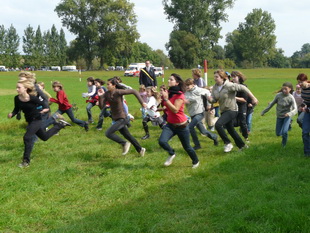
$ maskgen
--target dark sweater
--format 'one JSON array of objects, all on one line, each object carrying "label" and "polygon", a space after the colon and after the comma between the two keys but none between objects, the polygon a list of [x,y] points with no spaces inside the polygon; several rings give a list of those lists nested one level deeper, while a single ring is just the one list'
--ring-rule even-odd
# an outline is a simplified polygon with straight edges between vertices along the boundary
[{"label": "dark sweater", "polygon": [[20,100],[18,94],[14,99],[14,105],[15,103],[14,109],[12,112],[12,117],[14,116],[21,110],[24,112],[25,118],[27,122],[30,122],[34,120],[41,120],[41,113],[39,113],[43,110],[41,109],[48,108],[44,102],[44,100],[36,96],[31,96],[30,94],[30,100],[26,102],[24,102]]},{"label": "dark sweater", "polygon": [[125,89],[127,90],[120,89],[116,89],[116,90],[112,92],[111,91],[107,91],[104,95],[100,97],[100,108],[103,108],[109,102],[110,106],[112,118],[115,121],[119,119],[125,119],[127,116],[124,109],[123,104],[123,95],[125,95],[134,94],[142,106],[143,100],[137,91],[133,89]]}]

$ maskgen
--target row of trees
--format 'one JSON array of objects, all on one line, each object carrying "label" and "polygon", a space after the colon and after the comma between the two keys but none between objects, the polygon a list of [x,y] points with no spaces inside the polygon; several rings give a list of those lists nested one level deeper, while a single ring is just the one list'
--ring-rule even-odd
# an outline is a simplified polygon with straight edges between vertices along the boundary
[{"label": "row of trees", "polygon": [[23,53],[22,60],[18,51],[20,40],[13,25],[7,30],[0,25],[0,63],[10,67],[16,67],[22,64],[35,66],[37,68],[43,65],[62,65],[74,63],[79,67],[89,69],[103,69],[105,65],[117,65],[126,66],[132,62],[140,62],[149,59],[158,66],[164,66],[182,68],[191,68],[201,64],[204,59],[208,60],[211,67],[217,68],[244,67],[242,68],[267,66],[276,67],[310,67],[310,45],[306,44],[290,58],[285,57],[282,49],[276,48],[275,23],[270,13],[256,8],[246,16],[245,21],[240,23],[237,29],[226,35],[226,46],[222,47],[217,43],[221,37],[221,23],[227,21],[226,9],[233,7],[235,0],[207,0],[203,1],[197,0],[163,0],[164,10],[168,20],[175,24],[166,47],[169,54],[169,58],[160,50],[154,50],[145,43],[138,42],[139,36],[136,26],[137,20],[133,9],[134,5],[126,0],[62,0],[55,9],[63,24],[76,38],[67,46],[63,29],[58,32],[54,25],[50,30],[42,33],[39,26],[36,31],[29,25],[24,31],[22,42]]}]

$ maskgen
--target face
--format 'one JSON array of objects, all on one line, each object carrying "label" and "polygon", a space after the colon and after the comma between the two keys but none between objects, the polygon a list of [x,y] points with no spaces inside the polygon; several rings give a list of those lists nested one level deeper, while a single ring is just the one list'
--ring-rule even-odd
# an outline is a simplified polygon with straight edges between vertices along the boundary
[{"label": "face", "polygon": [[168,80],[168,86],[170,87],[179,85],[178,84],[178,83],[175,78],[174,76],[170,76]]},{"label": "face", "polygon": [[60,91],[60,87],[58,86],[54,86],[53,88],[54,92],[56,92]]},{"label": "face", "polygon": [[145,63],[146,67],[150,67],[150,61],[146,61]]},{"label": "face", "polygon": [[88,81],[87,84],[88,86],[92,86],[93,85],[91,81]]},{"label": "face", "polygon": [[282,90],[283,94],[288,95],[290,93],[291,89],[291,88],[284,86],[282,86]]},{"label": "face", "polygon": [[149,89],[147,89],[146,92],[147,92],[147,96],[150,97],[152,96],[152,91]]},{"label": "face", "polygon": [[214,74],[214,79],[216,84],[221,85],[222,85],[224,81],[219,74],[215,73],[217,74]]},{"label": "face", "polygon": [[239,83],[239,77],[237,76],[231,76],[232,78],[232,82],[235,83]]},{"label": "face", "polygon": [[301,88],[299,87],[297,88],[296,89],[296,93],[300,94],[301,92]]},{"label": "face", "polygon": [[115,84],[114,86],[111,82],[107,82],[107,88],[110,92],[111,91],[115,90]]},{"label": "face", "polygon": [[98,82],[96,81],[94,82],[96,87],[100,87],[102,85]]},{"label": "face", "polygon": [[189,84],[191,85],[186,85],[186,89],[187,91],[191,90],[194,86],[194,84]]},{"label": "face", "polygon": [[198,79],[200,77],[192,73],[192,77],[195,79]]},{"label": "face", "polygon": [[303,88],[307,88],[308,84],[307,86],[307,81],[306,80],[304,81],[298,80],[298,84]]},{"label": "face", "polygon": [[19,95],[26,93],[27,89],[20,83],[17,83],[16,90]]}]

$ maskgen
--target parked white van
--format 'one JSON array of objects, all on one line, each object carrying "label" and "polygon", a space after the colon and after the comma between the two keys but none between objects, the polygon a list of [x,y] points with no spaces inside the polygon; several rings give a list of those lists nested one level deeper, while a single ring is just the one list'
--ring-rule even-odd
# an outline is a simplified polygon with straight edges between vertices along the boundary
[{"label": "parked white van", "polygon": [[60,71],[61,69],[61,67],[59,66],[51,66],[51,70],[54,71]]},{"label": "parked white van", "polygon": [[162,76],[164,73],[164,69],[161,67],[154,67],[154,71],[156,76]]},{"label": "parked white van", "polygon": [[4,66],[0,66],[0,72],[7,72],[9,70]]},{"label": "parked white van", "polygon": [[62,71],[77,71],[76,66],[72,65],[70,66],[62,66]]},{"label": "parked white van", "polygon": [[141,69],[145,67],[145,63],[131,63],[124,73],[124,76],[131,76],[131,77],[135,76],[139,76],[140,72],[140,68]]}]

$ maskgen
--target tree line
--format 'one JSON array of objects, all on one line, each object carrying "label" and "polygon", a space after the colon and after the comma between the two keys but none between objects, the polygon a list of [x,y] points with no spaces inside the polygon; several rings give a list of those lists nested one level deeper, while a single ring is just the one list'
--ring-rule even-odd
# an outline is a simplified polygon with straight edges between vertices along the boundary
[{"label": "tree line", "polygon": [[42,66],[61,66],[74,63],[80,69],[103,69],[107,66],[122,66],[127,67],[129,63],[150,60],[157,66],[184,68],[192,68],[202,64],[203,59],[207,59],[210,68],[234,68],[275,67],[280,68],[299,67],[306,68],[310,67],[310,44],[303,44],[301,51],[297,51],[290,57],[285,56],[282,48],[276,48],[275,23],[270,13],[261,9],[255,9],[247,15],[244,22],[240,22],[238,28],[226,35],[226,44],[223,48],[217,43],[221,37],[221,23],[227,21],[226,9],[233,7],[235,0],[207,0],[203,1],[197,0],[163,0],[164,11],[168,20],[175,24],[166,46],[168,56],[161,50],[153,50],[148,44],[139,42],[139,34],[136,27],[137,20],[134,11],[134,4],[126,0],[63,0],[56,6],[55,10],[62,21],[63,26],[75,35],[75,39],[67,45],[63,29],[57,30],[53,24],[51,29],[42,33],[39,25],[35,31],[30,25],[23,31],[22,44],[23,54],[19,54],[20,39],[13,25],[7,29],[0,25],[0,63],[9,67],[32,66],[38,68]]}]

